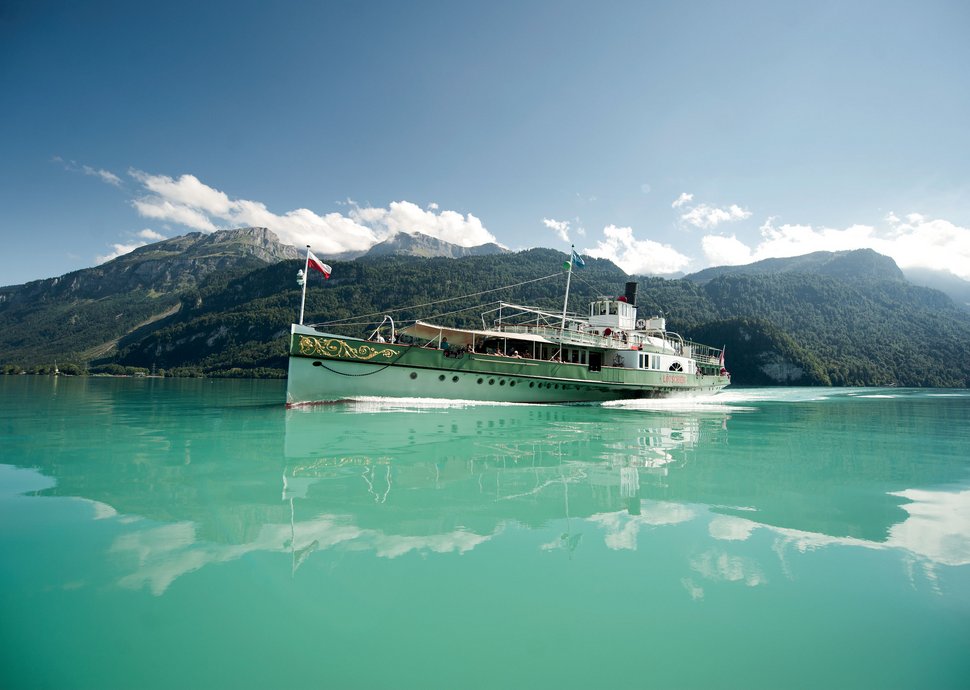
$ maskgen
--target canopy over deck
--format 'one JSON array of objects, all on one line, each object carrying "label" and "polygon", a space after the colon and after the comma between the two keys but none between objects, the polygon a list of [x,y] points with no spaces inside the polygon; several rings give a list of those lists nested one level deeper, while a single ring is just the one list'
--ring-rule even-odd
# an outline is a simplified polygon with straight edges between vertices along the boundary
[{"label": "canopy over deck", "polygon": [[417,320],[413,325],[401,329],[401,333],[409,335],[413,337],[430,341],[439,337],[447,338],[450,344],[459,346],[474,345],[486,339],[506,339],[542,343],[552,343],[553,341],[536,334],[519,332],[511,333],[493,330],[483,330],[465,329],[435,325]]}]

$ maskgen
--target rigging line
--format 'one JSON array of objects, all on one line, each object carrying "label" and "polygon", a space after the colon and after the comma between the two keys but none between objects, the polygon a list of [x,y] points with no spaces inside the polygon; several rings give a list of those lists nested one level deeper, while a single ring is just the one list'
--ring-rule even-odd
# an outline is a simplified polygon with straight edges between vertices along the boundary
[{"label": "rigging line", "polygon": [[[424,318],[429,319],[461,313],[467,311],[477,310],[492,304],[497,304],[497,302],[481,303],[464,308],[450,311],[432,314]],[[339,325],[346,326],[364,326],[371,327],[377,323],[373,320],[365,321],[341,321]],[[406,319],[406,320],[397,320],[398,330],[405,324],[415,323],[418,320]]]},{"label": "rigging line", "polygon": [[588,287],[595,292],[603,293],[603,286],[601,285],[597,286],[592,284],[576,272],[574,272],[573,275],[574,279],[578,279],[581,283],[582,282]]},{"label": "rigging line", "polygon": [[[408,310],[412,310],[443,303],[482,295],[503,290],[510,289],[560,276],[562,272],[558,272],[539,278],[533,279],[515,284],[509,285],[451,298],[433,301],[428,303],[387,310],[356,316],[351,318],[365,318],[378,315],[394,313]],[[332,320],[311,325],[329,325],[342,323],[350,319]]]},{"label": "rigging line", "polygon": [[426,317],[428,319],[441,317],[468,311],[480,309],[491,304],[495,304],[495,302],[486,302],[460,309],[451,311],[432,314]]}]

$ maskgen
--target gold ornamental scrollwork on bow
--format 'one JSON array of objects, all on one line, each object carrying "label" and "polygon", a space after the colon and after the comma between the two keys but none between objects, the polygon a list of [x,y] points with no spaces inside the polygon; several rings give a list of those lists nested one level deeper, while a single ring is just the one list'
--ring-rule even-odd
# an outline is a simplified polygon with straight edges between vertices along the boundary
[{"label": "gold ornamental scrollwork on bow", "polygon": [[386,348],[379,349],[366,344],[355,347],[340,339],[324,338],[319,338],[308,336],[300,336],[298,342],[298,350],[301,355],[356,359],[368,361],[378,357],[389,359],[394,357],[397,353],[394,349]]}]

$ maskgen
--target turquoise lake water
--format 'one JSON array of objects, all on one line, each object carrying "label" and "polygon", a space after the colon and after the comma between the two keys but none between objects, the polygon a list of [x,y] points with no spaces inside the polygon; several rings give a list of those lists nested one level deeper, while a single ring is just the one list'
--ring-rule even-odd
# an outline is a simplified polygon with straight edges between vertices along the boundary
[{"label": "turquoise lake water", "polygon": [[970,391],[882,389],[730,389],[708,400],[585,406],[473,405],[379,401],[284,410],[282,382],[20,377],[0,377],[0,688],[970,688]]}]

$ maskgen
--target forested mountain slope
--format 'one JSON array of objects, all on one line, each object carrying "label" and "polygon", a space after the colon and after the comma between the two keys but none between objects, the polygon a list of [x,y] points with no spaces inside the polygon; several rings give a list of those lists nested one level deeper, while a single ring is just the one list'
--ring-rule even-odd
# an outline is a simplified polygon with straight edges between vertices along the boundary
[{"label": "forested mountain slope", "polygon": [[[940,292],[908,284],[890,259],[871,252],[818,253],[763,265],[766,271],[713,270],[678,280],[647,277],[639,278],[639,316],[663,313],[671,329],[699,342],[727,347],[727,362],[735,384],[970,386],[970,316]],[[11,369],[54,358],[96,368],[110,365],[162,369],[170,373],[218,376],[284,375],[289,324],[297,319],[300,296],[295,274],[304,265],[300,258],[272,262],[253,257],[214,267],[179,285],[174,279],[136,284],[135,289],[101,296],[56,295],[57,284],[76,282],[69,274],[38,295],[45,307],[33,311],[12,300],[0,307],[0,323],[7,339],[0,344],[0,363]],[[345,321],[328,328],[341,333],[364,334],[388,312],[399,325],[418,318],[456,325],[482,326],[482,313],[499,300],[561,311],[565,285],[564,254],[547,248],[521,252],[456,258],[429,258],[389,255],[334,262],[330,281],[312,272],[307,294],[306,323]],[[573,272],[569,310],[585,314],[587,303],[596,296],[621,294],[629,277],[611,262],[587,258],[587,268]],[[106,312],[87,326],[92,309],[111,310],[122,304],[126,321],[113,332],[118,348],[104,354],[81,349],[76,344],[105,341]],[[137,311],[142,320],[161,311],[166,316],[141,327],[128,314]],[[144,258],[133,253],[122,263],[132,273]],[[153,248],[143,253],[164,263]],[[25,340],[12,347],[12,333]],[[91,271],[112,269],[108,263]]]},{"label": "forested mountain slope", "polygon": [[54,361],[84,361],[96,358],[112,351],[117,339],[172,314],[187,295],[213,274],[234,275],[298,256],[296,248],[280,243],[274,234],[264,228],[241,228],[208,234],[196,232],[145,246],[98,266],[69,273],[63,276],[0,288],[0,362],[25,366]]}]

